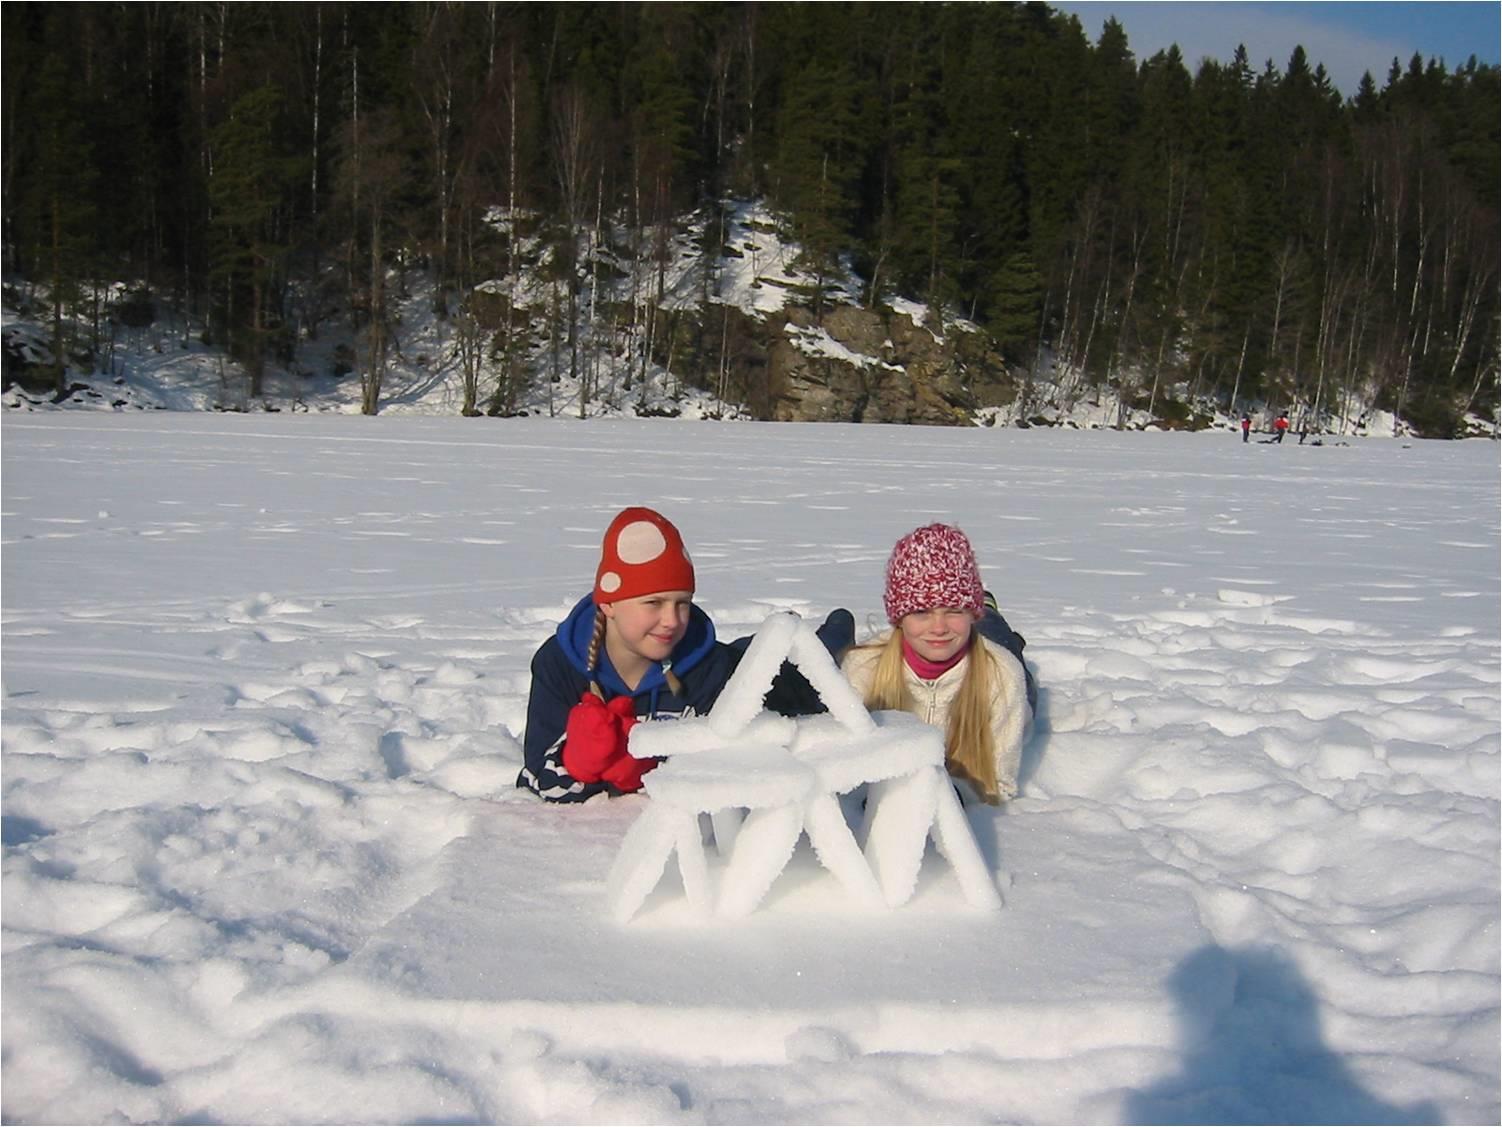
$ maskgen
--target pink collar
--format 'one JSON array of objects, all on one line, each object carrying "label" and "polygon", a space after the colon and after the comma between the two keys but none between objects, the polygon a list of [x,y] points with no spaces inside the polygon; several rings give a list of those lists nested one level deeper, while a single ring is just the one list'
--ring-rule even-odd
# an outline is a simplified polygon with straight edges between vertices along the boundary
[{"label": "pink collar", "polygon": [[933,681],[963,661],[968,652],[968,646],[963,647],[950,658],[943,662],[932,662],[919,655],[904,638],[902,643],[904,659],[909,668],[922,680]]}]

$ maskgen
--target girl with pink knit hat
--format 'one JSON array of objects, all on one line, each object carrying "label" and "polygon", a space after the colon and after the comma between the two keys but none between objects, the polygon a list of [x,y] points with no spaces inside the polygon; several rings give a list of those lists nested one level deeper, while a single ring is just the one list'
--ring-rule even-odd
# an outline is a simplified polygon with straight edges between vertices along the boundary
[{"label": "girl with pink knit hat", "polygon": [[1023,642],[989,604],[971,543],[957,527],[933,523],[910,533],[897,542],[887,564],[884,606],[893,629],[887,636],[850,650],[843,662],[844,673],[870,709],[905,710],[944,730],[949,774],[966,783],[975,797],[992,805],[1015,797],[1022,746],[1033,716],[1033,691],[1021,653]]}]

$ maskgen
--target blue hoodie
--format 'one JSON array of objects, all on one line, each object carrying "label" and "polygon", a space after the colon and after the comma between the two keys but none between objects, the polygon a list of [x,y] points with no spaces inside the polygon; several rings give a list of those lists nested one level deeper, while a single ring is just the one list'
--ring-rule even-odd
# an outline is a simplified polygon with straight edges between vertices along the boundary
[{"label": "blue hoodie", "polygon": [[[595,608],[592,595],[585,595],[534,656],[524,744],[524,764],[515,783],[549,801],[582,802],[600,793],[619,793],[607,782],[584,783],[571,777],[562,765],[562,749],[568,714],[589,689],[587,653],[594,626]],[[626,694],[632,696],[637,719],[662,719],[707,714],[738,665],[750,637],[728,644],[717,641],[712,620],[696,605],[691,605],[688,629],[666,663],[682,685],[681,696],[669,687],[662,667],[650,668],[634,691],[627,688],[602,648],[596,675],[607,701]],[[825,711],[817,695],[802,676],[785,664],[767,697],[767,707],[790,716]],[[836,610],[817,631],[823,643],[836,656],[853,641],[853,621],[848,611]]]}]

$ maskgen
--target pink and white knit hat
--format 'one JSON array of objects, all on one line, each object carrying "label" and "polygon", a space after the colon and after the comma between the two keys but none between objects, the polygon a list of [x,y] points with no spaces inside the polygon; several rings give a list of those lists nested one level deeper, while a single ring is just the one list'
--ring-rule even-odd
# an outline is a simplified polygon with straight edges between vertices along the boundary
[{"label": "pink and white knit hat", "polygon": [[980,616],[984,607],[984,591],[973,549],[965,534],[957,527],[936,523],[916,529],[898,541],[888,561],[884,601],[889,620],[894,626],[909,613],[939,607],[959,608]]}]

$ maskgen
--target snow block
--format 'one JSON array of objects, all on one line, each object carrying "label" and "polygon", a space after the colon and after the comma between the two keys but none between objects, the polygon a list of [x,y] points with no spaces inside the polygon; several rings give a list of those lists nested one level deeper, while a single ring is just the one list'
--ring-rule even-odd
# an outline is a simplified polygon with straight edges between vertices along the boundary
[{"label": "snow block", "polygon": [[793,636],[788,656],[816,691],[827,709],[846,729],[854,733],[868,733],[874,730],[874,723],[864,704],[841,672],[826,648],[811,628],[803,623],[803,628]]},{"label": "snow block", "polygon": [[864,855],[878,882],[889,906],[897,907],[907,902],[915,892],[929,833],[936,812],[938,787],[948,778],[933,770],[925,770],[909,776],[885,780],[873,784],[868,791]]},{"label": "snow block", "polygon": [[[643,780],[651,805],[627,835],[609,875],[607,907],[613,919],[629,921],[660,881],[669,856],[676,855],[686,895],[696,913],[738,919],[756,910],[793,856],[800,836],[806,832],[819,863],[834,876],[855,906],[879,910],[905,904],[914,894],[930,834],[956,874],[971,906],[997,909],[1001,901],[944,769],[943,734],[904,711],[868,712],[812,629],[795,614],[780,611],[768,617],[708,716],[633,727],[629,742],[630,754],[667,760]],[[764,697],[784,661],[792,661],[821,696],[829,715],[789,719],[765,710]],[[847,824],[837,796],[867,785],[863,849]],[[716,874],[705,852],[700,820],[707,816],[723,866]]]},{"label": "snow block", "polygon": [[[633,726],[628,737],[628,752],[635,758],[663,758],[721,749],[726,745],[726,739],[712,727],[709,717],[691,717],[686,719],[657,722],[640,722]],[[763,711],[751,719],[739,734],[738,743],[786,746],[796,733],[794,719]]]},{"label": "snow block", "polygon": [[709,715],[709,722],[715,732],[726,739],[741,735],[754,718],[764,711],[764,698],[783,662],[788,656],[800,627],[806,628],[800,617],[784,610],[768,616],[748,647],[736,670],[717,699]]},{"label": "snow block", "polygon": [[818,781],[813,769],[795,759],[785,748],[774,745],[732,745],[668,761],[644,777],[643,788],[654,802],[661,802],[692,813],[710,813],[730,807],[759,808],[802,803]]},{"label": "snow block", "polygon": [[994,879],[975,841],[961,803],[952,785],[941,785],[937,797],[936,815],[930,832],[937,848],[955,872],[967,901],[973,907],[988,911],[996,911],[1002,907],[1002,900]]}]

